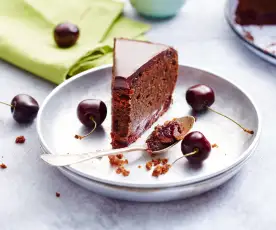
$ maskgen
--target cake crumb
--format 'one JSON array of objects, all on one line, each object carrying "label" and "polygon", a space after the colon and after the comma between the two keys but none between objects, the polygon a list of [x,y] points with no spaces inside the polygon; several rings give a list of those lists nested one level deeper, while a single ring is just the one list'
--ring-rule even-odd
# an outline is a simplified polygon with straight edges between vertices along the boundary
[{"label": "cake crumb", "polygon": [[128,164],[128,160],[127,159],[123,159],[123,154],[119,154],[115,155],[110,155],[108,156],[110,164],[112,165],[110,166],[117,166],[117,168],[115,172],[118,174],[122,174],[124,176],[128,176],[130,173],[130,171],[125,169],[123,165]]},{"label": "cake crumb", "polygon": [[146,163],[146,168],[147,170],[151,170],[152,166],[152,161],[150,161]]},{"label": "cake crumb", "polygon": [[165,164],[162,168],[162,174],[166,174],[169,170],[171,166],[170,164]]},{"label": "cake crumb", "polygon": [[161,159],[159,158],[157,159],[152,159],[153,165],[156,166],[160,164],[161,163]]},{"label": "cake crumb", "polygon": [[25,139],[26,140],[24,136],[19,136],[17,137],[16,138],[15,143],[18,144],[20,144],[25,143]]},{"label": "cake crumb", "polygon": [[162,174],[162,166],[158,165],[157,165],[153,171],[152,174],[152,176],[157,177]]},{"label": "cake crumb", "polygon": [[130,173],[130,171],[125,169],[123,166],[121,166],[117,168],[116,171],[117,174],[121,174],[125,177],[129,175]]},{"label": "cake crumb", "polygon": [[152,174],[152,176],[156,177],[160,177],[158,176],[166,174],[169,170],[171,166],[170,164],[164,164],[166,165],[161,166],[163,165],[157,165],[153,171]]},{"label": "cake crumb", "polygon": [[108,156],[109,160],[109,161],[111,165],[112,166],[121,166],[125,164],[128,164],[128,160],[127,159],[123,160],[124,159],[120,159],[115,155],[110,155]]},{"label": "cake crumb", "polygon": [[162,164],[165,165],[168,163],[168,159],[166,158],[162,159],[161,160]]},{"label": "cake crumb", "polygon": [[138,168],[141,168],[141,165],[139,165]]},{"label": "cake crumb", "polygon": [[121,174],[122,172],[122,168],[120,167],[119,166],[116,170],[117,175],[118,174]]},{"label": "cake crumb", "polygon": [[58,197],[60,197],[60,193],[56,192],[56,197],[60,198]]},{"label": "cake crumb", "polygon": [[245,39],[250,40],[248,41],[254,42],[254,38],[250,32],[246,31],[245,32],[245,36],[244,34]]},{"label": "cake crumb", "polygon": [[122,153],[115,155],[118,157],[116,158],[122,159],[124,157]]},{"label": "cake crumb", "polygon": [[76,134],[74,137],[74,138],[79,139],[79,135]]},{"label": "cake crumb", "polygon": [[6,169],[8,167],[3,163],[1,164],[0,165],[1,170],[2,169]]},{"label": "cake crumb", "polygon": [[212,148],[218,148],[218,146],[215,142],[213,145],[212,143]]},{"label": "cake crumb", "polygon": [[122,173],[124,177],[129,176],[130,172],[129,170],[124,169]]}]

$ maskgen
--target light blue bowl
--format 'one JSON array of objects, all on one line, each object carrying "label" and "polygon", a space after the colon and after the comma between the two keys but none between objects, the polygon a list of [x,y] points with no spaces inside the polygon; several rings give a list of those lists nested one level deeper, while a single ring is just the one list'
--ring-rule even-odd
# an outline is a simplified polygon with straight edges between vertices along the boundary
[{"label": "light blue bowl", "polygon": [[186,0],[130,0],[131,3],[138,13],[142,15],[147,17],[158,18],[164,18],[171,17],[175,15],[176,15],[183,5],[185,1]]}]

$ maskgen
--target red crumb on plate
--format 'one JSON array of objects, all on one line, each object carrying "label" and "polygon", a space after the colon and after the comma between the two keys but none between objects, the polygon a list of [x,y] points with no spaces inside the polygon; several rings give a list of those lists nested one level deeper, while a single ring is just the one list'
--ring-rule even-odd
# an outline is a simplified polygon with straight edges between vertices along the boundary
[{"label": "red crumb on plate", "polygon": [[117,168],[116,171],[117,174],[121,174],[126,177],[127,176],[130,174],[130,171],[125,169],[123,166],[121,166]]},{"label": "red crumb on plate", "polygon": [[122,153],[120,154],[115,155],[118,157],[116,158],[122,159],[124,156]]},{"label": "red crumb on plate", "polygon": [[250,32],[246,31],[245,32],[245,36],[244,34],[245,39],[250,40],[248,41],[254,42],[254,38],[252,34]]},{"label": "red crumb on plate", "polygon": [[215,142],[215,144],[212,144],[212,148],[218,148],[218,146]]},{"label": "red crumb on plate", "polygon": [[116,172],[117,174],[121,174],[122,172],[122,167],[118,167],[116,170]]},{"label": "red crumb on plate", "polygon": [[129,170],[124,169],[123,173],[122,171],[123,176],[126,176],[124,177],[129,176],[130,172]]},{"label": "red crumb on plate", "polygon": [[123,154],[118,154],[116,155],[110,155],[108,156],[110,164],[112,165],[110,166],[115,166],[119,168],[116,169],[116,173],[118,174],[122,174],[124,176],[128,176],[130,173],[130,171],[125,169],[123,165],[128,164],[128,160],[127,159],[123,159]]},{"label": "red crumb on plate", "polygon": [[152,176],[157,177],[160,175],[161,175],[162,171],[162,166],[158,165],[157,165],[153,171],[152,174]]},{"label": "red crumb on plate", "polygon": [[166,174],[169,170],[171,166],[170,164],[165,164],[162,168],[162,174]]},{"label": "red crumb on plate", "polygon": [[25,143],[25,139],[26,140],[24,136],[20,136],[16,137],[15,143],[20,144]]},{"label": "red crumb on plate", "polygon": [[126,159],[124,160],[119,158],[115,155],[109,155],[109,157],[108,155],[109,161],[111,165],[112,166],[121,166],[125,164],[128,164],[128,160]]},{"label": "red crumb on plate", "polygon": [[56,197],[60,197],[60,193],[56,192]]},{"label": "red crumb on plate", "polygon": [[166,164],[162,166],[161,165],[157,165],[153,171],[152,174],[152,176],[157,177],[163,174],[166,174],[169,170],[171,166],[170,164]]},{"label": "red crumb on plate", "polygon": [[8,167],[3,163],[1,164],[0,165],[1,170],[2,169],[6,169]]},{"label": "red crumb on plate", "polygon": [[147,170],[151,170],[152,166],[152,161],[150,161],[146,163],[146,168]]},{"label": "red crumb on plate", "polygon": [[156,166],[161,163],[161,159],[159,158],[157,159],[152,159],[152,161],[154,165],[155,166]]},{"label": "red crumb on plate", "polygon": [[162,164],[165,165],[168,163],[168,159],[166,158],[162,159],[161,160]]}]

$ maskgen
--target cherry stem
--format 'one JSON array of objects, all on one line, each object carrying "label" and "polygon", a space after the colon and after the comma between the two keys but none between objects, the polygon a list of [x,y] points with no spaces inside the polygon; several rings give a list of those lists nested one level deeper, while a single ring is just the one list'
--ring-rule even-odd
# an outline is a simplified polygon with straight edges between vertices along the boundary
[{"label": "cherry stem", "polygon": [[185,154],[174,161],[171,165],[175,164],[177,161],[185,157],[194,155],[198,153],[199,151],[199,149],[198,148],[194,148],[196,149],[192,152]]},{"label": "cherry stem", "polygon": [[3,104],[9,106],[13,108],[14,106],[10,104],[4,102],[0,102],[0,104]]},{"label": "cherry stem", "polygon": [[97,126],[97,124],[94,119],[92,115],[89,119],[92,121],[93,121],[94,125],[94,128],[87,134],[82,136],[80,135],[75,135],[75,138],[80,140],[88,136],[93,133]]},{"label": "cherry stem", "polygon": [[254,131],[252,130],[248,130],[250,129],[245,128],[241,125],[231,118],[219,112],[218,112],[211,108],[207,106],[208,109],[213,112],[226,118],[233,122],[246,132],[250,134],[254,134]]}]

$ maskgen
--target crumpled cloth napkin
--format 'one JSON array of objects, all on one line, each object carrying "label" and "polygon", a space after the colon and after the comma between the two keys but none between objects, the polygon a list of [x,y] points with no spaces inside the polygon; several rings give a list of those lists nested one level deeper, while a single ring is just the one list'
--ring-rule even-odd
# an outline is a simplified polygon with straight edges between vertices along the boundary
[{"label": "crumpled cloth napkin", "polygon": [[[60,84],[67,79],[85,70],[112,62],[113,40],[114,37],[122,37],[140,39],[144,39],[143,34],[149,30],[150,26],[146,24],[126,18],[122,15],[124,4],[121,2],[113,0],[0,0],[0,58],[34,74],[56,84]],[[78,42],[72,47],[65,49],[58,48],[53,37],[53,31],[55,26],[63,21],[68,21],[77,25],[80,30],[80,34]]]}]

